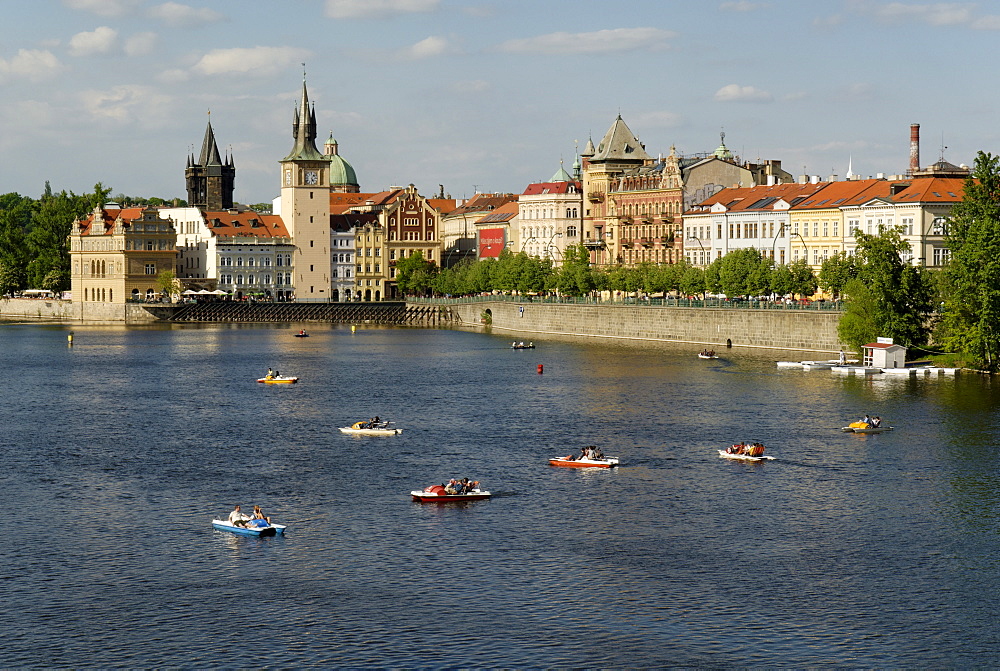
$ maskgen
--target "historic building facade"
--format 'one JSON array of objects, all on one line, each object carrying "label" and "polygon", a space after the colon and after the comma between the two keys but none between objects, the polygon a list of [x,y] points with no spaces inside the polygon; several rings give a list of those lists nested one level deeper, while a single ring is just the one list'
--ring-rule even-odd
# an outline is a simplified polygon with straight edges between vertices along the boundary
[{"label": "historic building facade", "polygon": [[561,166],[549,181],[529,184],[520,196],[518,219],[513,242],[515,252],[523,251],[531,256],[551,259],[556,266],[561,264],[567,246],[580,244],[583,238],[583,225],[584,205],[581,180],[574,178]]},{"label": "historic building facade", "polygon": [[173,271],[177,254],[175,229],[172,222],[162,217],[156,208],[122,208],[110,203],[105,206],[95,208],[86,219],[73,221],[69,241],[69,251],[71,262],[71,287],[73,299],[84,302],[122,303],[128,300],[159,300],[163,291],[158,278],[163,272]]}]

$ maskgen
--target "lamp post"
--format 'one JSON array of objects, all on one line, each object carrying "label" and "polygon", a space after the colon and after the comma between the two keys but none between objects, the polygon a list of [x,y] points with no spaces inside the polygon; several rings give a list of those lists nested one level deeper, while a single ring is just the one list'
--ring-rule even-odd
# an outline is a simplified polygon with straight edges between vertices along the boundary
[{"label": "lamp post", "polygon": [[804,258],[808,266],[808,247],[803,237],[798,232],[794,232],[790,235],[793,237],[798,237],[802,243],[804,248]]},{"label": "lamp post", "polygon": [[706,265],[704,262],[705,259],[704,256],[706,253],[706,251],[703,245],[701,240],[696,236],[690,236],[690,239],[695,240],[699,245],[703,254],[703,263],[700,265]]},{"label": "lamp post", "polygon": [[772,245],[772,253],[771,258],[773,262],[775,255],[776,242],[785,228],[786,224],[783,222],[780,226],[778,231],[774,238]]},{"label": "lamp post", "polygon": [[538,239],[534,236],[529,236],[528,238],[523,241],[520,250],[523,253],[528,242],[533,241],[531,240],[536,240]]},{"label": "lamp post", "polygon": [[563,234],[559,230],[551,235],[546,245],[545,252],[547,257],[549,254],[549,250],[554,247],[553,240],[557,237],[561,238]]}]

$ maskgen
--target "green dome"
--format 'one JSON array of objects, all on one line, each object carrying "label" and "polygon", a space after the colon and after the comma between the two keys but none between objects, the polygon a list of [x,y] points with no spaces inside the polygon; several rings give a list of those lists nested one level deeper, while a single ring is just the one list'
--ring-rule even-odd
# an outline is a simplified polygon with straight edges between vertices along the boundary
[{"label": "green dome", "polygon": [[357,178],[355,171],[351,165],[339,155],[332,155],[328,157],[330,165],[330,169],[329,180],[330,186],[358,186]]}]

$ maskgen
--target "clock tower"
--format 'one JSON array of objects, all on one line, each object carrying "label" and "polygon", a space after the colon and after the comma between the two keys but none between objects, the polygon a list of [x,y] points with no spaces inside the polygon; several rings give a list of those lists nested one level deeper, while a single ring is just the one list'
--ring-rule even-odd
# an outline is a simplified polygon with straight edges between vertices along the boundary
[{"label": "clock tower", "polygon": [[294,144],[290,154],[280,161],[281,215],[296,248],[293,258],[293,281],[295,300],[302,302],[326,302],[331,300],[330,212],[329,159],[316,149],[316,124],[314,108],[310,108],[305,80],[303,76],[301,101],[295,112],[292,125]]}]

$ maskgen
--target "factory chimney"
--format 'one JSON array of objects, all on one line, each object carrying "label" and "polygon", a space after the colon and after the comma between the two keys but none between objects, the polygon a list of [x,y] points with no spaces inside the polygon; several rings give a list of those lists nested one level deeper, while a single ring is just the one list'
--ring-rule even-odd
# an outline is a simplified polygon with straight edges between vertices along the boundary
[{"label": "factory chimney", "polygon": [[911,175],[920,170],[919,159],[919,124],[911,124],[910,129],[910,149],[909,172]]}]

